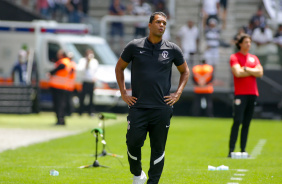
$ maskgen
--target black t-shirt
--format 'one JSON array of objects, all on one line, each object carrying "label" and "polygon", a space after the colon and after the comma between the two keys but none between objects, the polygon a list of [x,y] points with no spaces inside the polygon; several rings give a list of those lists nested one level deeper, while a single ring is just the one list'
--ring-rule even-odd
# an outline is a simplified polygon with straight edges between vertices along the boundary
[{"label": "black t-shirt", "polygon": [[147,38],[142,38],[140,39],[136,39],[128,43],[121,55],[121,57],[124,61],[129,63],[132,62],[131,71],[131,76],[132,96],[137,97],[137,102],[131,107],[144,108],[157,108],[155,109],[163,108],[168,106],[164,101],[164,96],[170,95],[171,81],[172,62],[177,66],[182,65],[185,61],[181,49],[175,44],[168,41],[164,40],[156,44],[152,44]]}]

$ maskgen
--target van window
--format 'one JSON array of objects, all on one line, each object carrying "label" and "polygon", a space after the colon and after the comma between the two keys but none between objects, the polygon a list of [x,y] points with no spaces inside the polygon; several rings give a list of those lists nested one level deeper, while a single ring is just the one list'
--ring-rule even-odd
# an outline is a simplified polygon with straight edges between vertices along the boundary
[{"label": "van window", "polygon": [[90,49],[94,51],[95,58],[97,59],[100,64],[111,65],[115,65],[117,61],[117,58],[113,52],[107,44],[85,44],[73,43],[69,43],[65,46],[67,46],[67,50],[74,53],[74,59],[77,64],[80,58],[85,56],[85,51],[88,49]]},{"label": "van window", "polygon": [[93,44],[95,54],[100,58],[102,64],[116,65],[115,64],[117,63],[118,59],[116,56],[107,44],[95,44],[94,46]]},{"label": "van window", "polygon": [[49,41],[48,46],[48,57],[49,61],[54,62],[57,60],[57,52],[60,48],[59,44],[55,43],[50,43]]}]

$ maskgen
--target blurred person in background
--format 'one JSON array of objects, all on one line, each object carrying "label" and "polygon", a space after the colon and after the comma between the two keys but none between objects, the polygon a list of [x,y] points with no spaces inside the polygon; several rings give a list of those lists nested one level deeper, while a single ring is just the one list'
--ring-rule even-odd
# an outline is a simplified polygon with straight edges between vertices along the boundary
[{"label": "blurred person in background", "polygon": [[[112,48],[117,48],[113,46],[115,40],[115,36],[118,36],[119,38],[119,43],[118,48],[123,48],[124,44],[124,39],[123,41],[124,33],[124,26],[122,22],[112,22],[111,25],[111,33],[110,31],[111,37],[110,41]],[[110,5],[109,10],[109,14],[115,16],[121,16],[125,15],[126,7],[122,4],[121,4],[120,0],[112,0],[112,2]],[[113,49],[116,50],[120,50],[118,49]]]},{"label": "blurred person in background", "polygon": [[245,32],[247,34],[251,36],[252,36],[254,28],[254,26],[252,22],[250,20],[247,26],[244,26]]},{"label": "blurred person in background", "polygon": [[71,23],[80,23],[83,15],[82,10],[82,5],[81,0],[68,0],[66,4],[66,6],[68,14],[68,22]]},{"label": "blurred person in background", "polygon": [[277,45],[278,54],[279,58],[278,56],[279,61],[278,61],[281,67],[282,67],[282,25],[281,23],[278,27],[277,31],[274,36],[274,40],[273,40],[276,45]]},{"label": "blurred person in background", "polygon": [[204,53],[204,57],[205,59],[207,64],[212,65],[214,69],[219,60],[219,55],[220,37],[220,30],[217,26],[217,20],[215,19],[209,19],[209,23],[208,26],[205,31],[206,49]]},{"label": "blurred person in background", "polygon": [[44,17],[44,18],[49,19],[51,18],[50,10],[48,0],[37,0],[36,3],[36,11]]},{"label": "blurred person in background", "polygon": [[65,110],[67,98],[68,88],[69,76],[71,69],[70,64],[70,60],[62,49],[61,49],[57,51],[57,60],[55,63],[55,68],[51,71],[50,72],[50,76],[49,85],[52,93],[53,103],[53,107],[56,114],[57,120],[56,124],[54,125],[65,125]]},{"label": "blurred person in background", "polygon": [[231,157],[231,152],[234,152],[239,130],[240,125],[242,124],[241,133],[241,141],[240,139],[241,152],[246,152],[246,146],[249,128],[250,123],[252,118],[257,97],[259,94],[257,85],[256,78],[263,76],[263,68],[261,65],[259,59],[254,55],[248,53],[251,47],[251,37],[246,34],[241,34],[236,44],[239,50],[240,51],[230,56],[230,65],[232,72],[234,80],[234,93],[233,120],[233,124],[231,128],[228,157]]},{"label": "blurred person in background", "polygon": [[212,82],[213,80],[213,67],[210,65],[206,64],[206,62],[204,58],[201,62],[201,64],[197,65],[192,68],[194,87],[194,93],[195,95],[193,107],[193,115],[196,116],[202,116],[213,117],[213,106],[212,95],[213,91],[214,91]]},{"label": "blurred person in background", "polygon": [[167,16],[168,21],[170,19],[170,15],[166,5],[165,0],[158,0],[160,1],[156,2],[155,8],[155,12],[162,12],[166,14]]},{"label": "blurred person in background", "polygon": [[68,1],[69,0],[48,0],[49,8],[51,15],[51,19],[55,20],[59,22],[67,22],[67,12],[66,5]]},{"label": "blurred person in background", "polygon": [[[132,11],[133,15],[140,16],[149,16],[151,13],[151,6],[143,0],[138,0],[137,2],[133,4],[133,9]],[[135,38],[145,37],[147,33],[147,22],[140,22],[135,24]]]},{"label": "blurred person in background", "polygon": [[194,57],[197,52],[198,48],[199,38],[199,33],[198,28],[194,25],[194,21],[188,19],[187,24],[186,24],[181,27],[177,34],[177,39],[180,44],[179,45],[181,46],[185,60],[189,63],[187,64],[192,67],[195,58]]},{"label": "blurred person in background", "polygon": [[265,66],[266,62],[267,64],[267,59],[270,52],[271,52],[270,48],[271,49],[270,43],[272,43],[273,39],[273,33],[271,29],[267,26],[263,24],[261,24],[260,27],[256,28],[253,33],[252,37],[252,41],[254,42],[256,46],[255,51],[256,56],[258,57],[262,66]]},{"label": "blurred person in background", "polygon": [[83,73],[83,82],[82,91],[81,91],[79,100],[80,104],[79,111],[78,110],[79,115],[83,115],[81,114],[85,111],[85,107],[84,100],[86,95],[90,96],[89,97],[89,103],[87,109],[89,116],[94,116],[94,106],[93,102],[94,94],[95,82],[96,78],[95,77],[99,64],[99,63],[95,57],[93,50],[89,49],[88,48],[85,52],[85,57],[80,59],[78,64],[77,67],[77,71],[79,71]]},{"label": "blurred person in background", "polygon": [[220,6],[219,1],[220,0],[203,0],[202,9],[203,22],[203,26],[204,28],[209,24],[209,20],[212,19],[218,20],[217,21],[217,22],[219,21],[218,16]]},{"label": "blurred person in background", "polygon": [[26,85],[27,83],[27,60],[28,54],[26,50],[21,49],[18,53],[18,59],[12,69],[11,75],[12,79],[13,82],[17,84]]},{"label": "blurred person in background", "polygon": [[220,18],[222,19],[222,29],[225,29],[226,27],[226,22],[227,14],[228,0],[220,0],[220,7],[224,8],[223,9],[223,13],[222,11]]},{"label": "blurred person in background", "polygon": [[82,13],[83,13],[81,22],[87,22],[88,17],[89,5],[89,0],[81,0],[81,5]]},{"label": "blurred person in background", "polygon": [[253,29],[259,28],[262,25],[267,25],[267,19],[265,15],[264,14],[263,8],[260,4],[260,6],[258,6],[258,8],[255,14],[251,17],[250,22],[253,26]]},{"label": "blurred person in background", "polygon": [[128,15],[135,15],[133,13],[133,9],[134,5],[138,2],[135,2],[138,0],[130,0],[129,3],[126,4],[126,9],[125,14]]}]

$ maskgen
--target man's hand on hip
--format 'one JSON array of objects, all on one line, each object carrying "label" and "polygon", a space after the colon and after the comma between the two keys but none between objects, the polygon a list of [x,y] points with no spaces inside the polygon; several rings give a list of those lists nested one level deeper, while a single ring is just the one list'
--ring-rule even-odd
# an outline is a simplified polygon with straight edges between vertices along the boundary
[{"label": "man's hand on hip", "polygon": [[165,103],[171,106],[175,104],[179,99],[180,97],[181,96],[176,93],[172,93],[168,96],[164,96],[165,100],[163,101],[167,102]]},{"label": "man's hand on hip", "polygon": [[137,99],[136,97],[127,95],[128,94],[124,94],[123,96],[122,94],[122,99],[130,106],[134,105],[136,103]]}]

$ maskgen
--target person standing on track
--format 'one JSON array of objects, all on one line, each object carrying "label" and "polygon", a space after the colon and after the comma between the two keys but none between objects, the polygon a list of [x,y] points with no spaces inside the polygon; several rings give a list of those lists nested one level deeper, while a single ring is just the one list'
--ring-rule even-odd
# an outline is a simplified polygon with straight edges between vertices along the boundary
[{"label": "person standing on track", "polygon": [[94,116],[94,106],[93,101],[95,93],[94,92],[95,88],[96,74],[99,66],[99,62],[98,61],[95,57],[94,52],[92,49],[87,49],[85,52],[85,57],[80,59],[77,68],[78,71],[83,74],[83,81],[82,90],[79,98],[80,106],[78,112],[80,116],[83,114],[86,108],[85,107],[84,100],[86,95],[90,96],[89,97],[89,103],[87,109],[89,116]]},{"label": "person standing on track", "polygon": [[70,60],[62,49],[61,49],[57,51],[57,59],[58,59],[55,64],[55,68],[51,71],[50,72],[50,77],[49,84],[52,94],[54,112],[56,113],[57,121],[55,125],[65,125],[65,113],[66,99],[68,86],[69,76],[71,69],[70,64]]},{"label": "person standing on track", "polygon": [[192,69],[193,78],[194,84],[194,91],[195,95],[193,107],[193,115],[195,116],[199,116],[203,115],[209,117],[213,117],[213,108],[212,93],[214,92],[213,83],[212,85],[213,77],[214,73],[212,65],[207,65],[205,59],[202,59],[201,64],[195,65]]},{"label": "person standing on track", "polygon": [[[181,49],[175,44],[162,39],[164,33],[166,28],[166,15],[162,12],[156,12],[151,15],[148,26],[150,31],[149,36],[131,41],[124,49],[116,65],[116,76],[122,98],[129,105],[129,114],[127,118],[128,125],[126,137],[128,159],[131,173],[134,175],[133,184],[142,184],[146,182],[147,177],[141,166],[141,149],[146,138],[147,132],[149,132],[151,152],[150,168],[148,172],[149,178],[147,184],[153,184],[158,183],[163,169],[164,164],[165,148],[168,132],[173,111],[173,105],[178,101],[187,82],[189,77],[189,69],[184,59]],[[170,93],[172,64],[175,64],[180,74],[179,85],[175,93]],[[124,78],[124,70],[131,61],[132,65],[131,81],[132,89],[132,95],[127,93]]]},{"label": "person standing on track", "polygon": [[263,77],[263,68],[260,63],[259,59],[255,55],[249,54],[249,52],[251,45],[251,37],[246,34],[241,34],[238,39],[236,45],[239,50],[240,51],[230,56],[230,64],[234,79],[235,96],[234,99],[233,122],[231,130],[229,146],[229,150],[228,157],[231,157],[231,154],[234,150],[238,135],[239,127],[242,123],[241,136],[241,152],[246,152],[245,148],[246,148],[247,139],[249,127],[253,114],[257,96],[259,95],[257,86],[256,77]]}]

